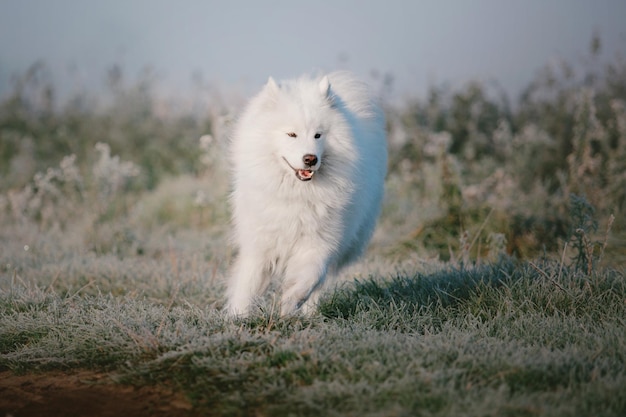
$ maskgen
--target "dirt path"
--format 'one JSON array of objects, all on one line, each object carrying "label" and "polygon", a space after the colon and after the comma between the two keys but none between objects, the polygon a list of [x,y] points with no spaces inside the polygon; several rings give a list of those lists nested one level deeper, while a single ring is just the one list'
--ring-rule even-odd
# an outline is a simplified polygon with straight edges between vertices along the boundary
[{"label": "dirt path", "polygon": [[154,386],[137,387],[114,384],[107,375],[88,371],[65,373],[56,371],[43,373],[16,375],[11,372],[0,372],[0,417],[24,417],[45,416],[54,417],[67,416],[86,417],[131,416],[138,417],[193,416],[192,407],[184,395],[164,387]]}]

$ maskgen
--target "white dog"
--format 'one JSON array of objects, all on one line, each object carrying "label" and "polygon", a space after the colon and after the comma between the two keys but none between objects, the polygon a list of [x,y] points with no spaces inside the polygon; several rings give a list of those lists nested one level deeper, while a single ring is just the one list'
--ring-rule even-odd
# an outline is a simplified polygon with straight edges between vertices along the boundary
[{"label": "white dog", "polygon": [[227,291],[227,310],[233,315],[247,315],[254,298],[265,290],[273,276],[283,278],[281,314],[290,314],[300,310],[307,313],[315,306],[327,275],[335,273],[362,254],[372,234],[380,211],[387,160],[387,148],[383,113],[364,84],[348,73],[340,72],[319,78],[304,77],[278,84],[271,77],[260,93],[251,100],[235,126],[231,146],[231,153],[234,182],[232,197],[234,236],[239,252],[229,279]]}]

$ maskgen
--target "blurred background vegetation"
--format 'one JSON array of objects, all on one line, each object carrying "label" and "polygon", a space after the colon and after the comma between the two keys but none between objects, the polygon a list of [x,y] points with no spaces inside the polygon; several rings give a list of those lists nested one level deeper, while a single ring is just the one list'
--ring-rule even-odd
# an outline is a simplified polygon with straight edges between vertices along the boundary
[{"label": "blurred background vegetation", "polygon": [[[626,257],[626,62],[619,57],[607,65],[599,65],[600,40],[594,38],[585,64],[576,66],[563,62],[545,67],[515,101],[495,86],[474,82],[455,90],[433,86],[426,96],[398,103],[385,100],[390,146],[389,169],[383,213],[370,252],[374,255],[396,260],[412,257],[458,262],[486,262],[507,254],[521,258],[552,257],[568,259],[591,266],[598,264],[625,265]],[[114,65],[107,74],[106,100],[82,91],[61,103],[47,65],[39,62],[13,80],[12,91],[0,102],[0,223],[5,231],[3,239],[19,238],[20,233],[52,233],[82,249],[121,256],[161,256],[163,236],[197,231],[207,258],[228,257],[228,169],[226,159],[228,130],[237,108],[203,86],[184,106],[164,100],[155,93],[156,78],[147,70],[136,82],[128,83],[122,69]],[[376,85],[386,98],[393,79],[386,77]]]}]

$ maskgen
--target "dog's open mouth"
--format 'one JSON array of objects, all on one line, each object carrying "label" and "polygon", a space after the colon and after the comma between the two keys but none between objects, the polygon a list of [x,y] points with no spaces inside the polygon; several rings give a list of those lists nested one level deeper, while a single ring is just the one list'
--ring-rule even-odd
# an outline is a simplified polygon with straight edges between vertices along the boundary
[{"label": "dog's open mouth", "polygon": [[297,178],[302,181],[307,181],[311,180],[315,172],[316,171],[301,169],[296,169],[295,172]]},{"label": "dog's open mouth", "polygon": [[301,181],[310,181],[313,177],[316,171],[315,170],[307,169],[298,169],[293,167],[284,156],[283,158],[287,164],[294,172],[297,178]]}]

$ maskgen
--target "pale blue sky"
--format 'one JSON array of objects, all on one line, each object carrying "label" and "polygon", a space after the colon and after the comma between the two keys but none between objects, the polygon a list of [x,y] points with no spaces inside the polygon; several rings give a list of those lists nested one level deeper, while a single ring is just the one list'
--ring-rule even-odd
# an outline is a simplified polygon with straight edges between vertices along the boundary
[{"label": "pale blue sky", "polygon": [[[300,0],[257,1],[249,0],[212,1],[188,0],[0,0],[0,91],[5,90],[10,74],[24,69],[39,58],[47,62],[57,78],[70,77],[80,84],[95,88],[102,86],[106,67],[118,62],[130,75],[149,65],[157,71],[160,81],[172,89],[189,89],[192,72],[200,71],[206,81],[215,83],[225,90],[235,85],[246,91],[256,89],[271,75],[277,78],[291,77],[314,70],[350,69],[368,78],[372,70],[395,75],[395,94],[421,94],[431,85],[446,82],[459,85],[471,79],[496,80],[509,92],[517,93],[546,63],[562,58],[575,63],[581,62],[588,49],[594,30],[602,37],[604,57],[626,56],[626,0],[430,0],[424,1],[376,0]],[[70,67],[76,68],[68,77]]]}]

